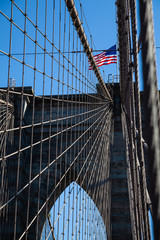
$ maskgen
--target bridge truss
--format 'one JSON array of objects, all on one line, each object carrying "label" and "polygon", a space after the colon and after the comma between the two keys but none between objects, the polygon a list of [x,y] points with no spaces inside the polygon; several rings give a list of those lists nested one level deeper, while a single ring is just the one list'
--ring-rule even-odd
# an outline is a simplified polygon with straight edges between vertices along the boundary
[{"label": "bridge truss", "polygon": [[[0,235],[2,239],[127,239],[151,239],[148,210],[152,213],[154,228],[155,239],[160,239],[160,141],[160,118],[154,46],[154,39],[152,13],[152,1],[140,0],[142,48],[144,81],[144,95],[145,127],[147,131],[142,133],[142,120],[138,68],[138,56],[139,48],[137,39],[136,0],[116,0],[119,44],[120,83],[120,95],[118,99],[114,86],[105,83],[97,66],[92,53],[92,39],[88,38],[86,33],[87,27],[82,16],[82,6],[71,0],[18,1],[11,0],[7,9],[0,12],[1,26],[5,36],[0,51],[3,58],[0,92],[0,159],[1,163],[0,176]],[[123,142],[121,149],[125,162],[123,170],[127,183],[127,195],[129,210],[118,218],[112,214],[115,209],[112,198],[117,183],[113,180],[111,175],[113,166],[112,157],[115,153],[114,142],[116,129],[122,126]],[[119,230],[116,224],[121,223],[123,219],[129,219]],[[89,71],[89,60],[94,71]],[[13,76],[17,81],[15,86]],[[120,193],[116,192],[119,200]]]}]

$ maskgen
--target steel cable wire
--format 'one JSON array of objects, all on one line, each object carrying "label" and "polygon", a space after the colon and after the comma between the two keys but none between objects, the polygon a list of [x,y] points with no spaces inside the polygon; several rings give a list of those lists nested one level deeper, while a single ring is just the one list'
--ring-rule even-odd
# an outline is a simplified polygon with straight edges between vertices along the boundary
[{"label": "steel cable wire", "polygon": [[[1,223],[0,234],[5,239],[9,238],[18,239],[40,239],[43,225],[48,216],[51,206],[58,198],[58,205],[52,209],[53,217],[58,225],[52,227],[51,234],[64,239],[64,229],[61,233],[61,224],[67,231],[68,240],[71,233],[77,239],[82,235],[98,238],[102,234],[101,229],[105,231],[98,222],[99,216],[95,206],[96,204],[102,216],[101,224],[105,220],[104,205],[108,184],[101,185],[105,176],[102,172],[105,168],[108,175],[109,159],[109,137],[112,114],[112,107],[109,100],[103,98],[102,93],[97,92],[98,80],[105,90],[105,85],[101,77],[97,78],[88,68],[88,58],[82,50],[83,46],[75,28],[71,23],[72,19],[69,15],[65,1],[54,1],[46,0],[42,1],[34,0],[35,7],[31,13],[31,2],[26,0],[20,4],[13,0],[9,3],[11,8],[10,14],[1,11],[0,15],[10,26],[10,37],[8,49],[3,46],[0,52],[7,56],[8,63],[5,67],[8,72],[8,77],[4,76],[4,84],[6,88],[1,88],[0,105],[0,119],[1,123],[0,134],[2,153],[0,157],[1,163],[1,192],[3,193],[1,205]],[[74,180],[89,193],[89,199],[82,190],[76,197],[79,188],[76,184],[70,191],[73,195],[73,201],[70,193],[68,197],[65,188]],[[15,73],[18,87],[10,85],[10,76]],[[66,222],[66,206],[73,222]],[[64,205],[61,211],[60,194],[63,190]],[[13,52],[17,52],[18,48],[22,51],[22,57],[14,56]],[[34,53],[33,57],[27,58],[30,46]],[[77,51],[77,55],[70,55],[70,50]],[[15,38],[19,36],[19,45],[15,44]],[[97,183],[97,190],[89,187]],[[71,209],[72,203],[76,200],[74,210]],[[56,220],[56,213],[57,209],[60,214]],[[38,49],[43,53],[42,57],[38,53]],[[98,203],[102,198],[103,206]],[[53,10],[50,14],[50,5]],[[89,220],[88,213],[92,215]],[[86,209],[89,203],[90,209]],[[93,230],[97,225],[97,231]],[[90,220],[91,224],[87,225]],[[54,54],[55,50],[58,54]]]},{"label": "steel cable wire", "polygon": [[142,46],[143,68],[144,95],[145,99],[146,129],[147,129],[146,134],[146,139],[148,146],[149,181],[150,186],[149,190],[153,208],[153,213],[154,231],[155,239],[160,239],[160,227],[159,229],[160,221],[160,173],[159,175],[160,167],[160,110],[158,88],[157,83],[156,62],[155,55],[154,32],[153,20],[152,1],[148,1],[142,0],[140,3],[141,30],[142,32]]},{"label": "steel cable wire", "polygon": [[[46,204],[49,200],[49,199],[53,193],[60,184],[62,180],[65,176],[66,174],[74,163],[75,163],[76,159],[78,159],[79,156],[87,144],[86,142],[85,144],[76,157],[72,163],[64,174],[61,178],[59,182],[58,182],[53,190],[48,197],[46,201],[42,206],[37,213],[37,215],[39,215],[45,206]],[[22,239],[25,234],[25,232],[29,231],[28,230],[36,219],[37,219],[37,216],[35,216],[30,223],[23,234],[21,236],[19,239]],[[91,134],[90,139],[92,136]],[[81,171],[83,170],[82,168]],[[80,173],[79,174],[80,176]],[[59,231],[58,232],[59,234]]]}]

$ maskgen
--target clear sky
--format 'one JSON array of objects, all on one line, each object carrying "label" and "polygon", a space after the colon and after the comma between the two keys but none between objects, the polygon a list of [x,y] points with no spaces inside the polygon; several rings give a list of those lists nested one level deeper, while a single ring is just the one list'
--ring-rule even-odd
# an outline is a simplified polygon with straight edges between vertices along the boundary
[{"label": "clear sky", "polygon": [[[117,31],[116,16],[115,1],[107,0],[81,0],[82,7],[89,27],[89,31],[87,26],[83,15],[81,13],[79,0],[75,0],[77,10],[78,8],[80,19],[82,15],[83,26],[86,34],[90,43],[94,49],[107,49],[114,45],[117,41]],[[3,35],[0,39],[0,49],[8,52],[9,40],[9,21],[8,23],[0,13],[0,20],[2,24],[0,24],[0,30]],[[155,31],[155,42],[157,47],[160,47],[160,32],[159,27],[160,17],[159,13],[160,9],[160,0],[153,0],[154,21]],[[109,74],[117,75],[117,68],[116,64],[111,64],[111,65],[100,67],[101,74],[106,82]],[[19,33],[15,31],[15,34],[12,34],[17,37],[13,41],[12,53],[15,52],[23,52],[22,41]],[[7,68],[1,66],[7,66],[8,61],[8,57],[0,56],[1,76],[3,76],[3,82],[6,82],[5,78],[7,75]],[[10,0],[0,0],[0,10],[10,17]],[[27,2],[29,11],[27,12],[29,16],[35,20],[35,0],[28,0]],[[156,48],[157,67],[157,71],[159,88],[160,90],[160,48]],[[19,13],[15,9],[14,14],[14,20],[19,22],[20,27],[24,25],[24,20],[21,21],[21,17]],[[142,91],[141,53],[139,54],[140,70],[140,87]],[[17,74],[19,70],[17,71],[15,66],[13,73],[11,77],[15,78],[18,85],[18,78]],[[34,62],[34,56],[26,56],[26,61],[29,61],[30,63]],[[18,5],[24,9],[24,1],[16,0],[15,1]],[[27,50],[34,53],[34,47],[27,43]],[[29,28],[27,30],[32,37],[34,29]],[[38,24],[42,30],[44,26],[39,23],[41,22],[40,18]],[[91,32],[94,45],[91,42],[90,37]],[[140,28],[138,23],[138,34],[139,36]],[[41,65],[40,55],[39,57],[39,65]],[[41,18],[44,19],[44,10]],[[39,8],[45,8],[39,4]],[[51,0],[48,0],[48,5],[50,4]],[[50,39],[50,32],[47,32]],[[38,2],[42,4],[43,0]],[[22,59],[22,57],[18,56],[18,58]],[[32,74],[30,71],[28,74]],[[138,4],[139,0],[137,0]],[[27,79],[26,82],[27,85]]]},{"label": "clear sky", "polygon": [[[117,33],[116,14],[116,10],[114,1],[108,1],[102,0],[98,1],[94,0],[83,0],[81,1],[88,24],[91,33],[93,38],[93,42],[95,43],[95,47],[93,44],[93,50],[96,47],[97,50],[103,49],[107,49],[116,44],[117,40]],[[106,78],[108,78],[108,74],[112,74],[116,75],[117,73],[117,68],[116,64],[111,64],[106,66],[100,67],[101,73],[103,77],[103,70],[105,73]],[[80,0],[76,0],[77,4],[78,6],[79,1]],[[86,30],[85,26],[84,27]]]},{"label": "clear sky", "polygon": [[[115,22],[116,16],[115,5],[115,1],[107,0],[109,1],[102,0],[96,1],[98,0],[81,0],[82,5],[84,10],[89,27],[93,37],[93,40],[97,49],[106,49],[110,47],[116,43],[117,39],[117,27]],[[157,67],[157,72],[159,89],[160,89],[160,30],[159,26],[160,20],[160,1],[158,0],[153,0],[154,25],[155,39],[155,44],[158,48],[156,49]],[[103,66],[103,70],[105,71],[105,75],[108,76],[108,74],[116,74],[116,68],[114,63],[112,66]],[[140,73],[140,80],[141,84],[140,85],[142,91],[142,84],[141,57],[139,53]],[[139,17],[138,19],[138,37],[140,32]],[[139,12],[138,3],[140,1],[137,1],[137,16],[139,16]],[[78,3],[80,1],[78,0],[74,1]]]}]

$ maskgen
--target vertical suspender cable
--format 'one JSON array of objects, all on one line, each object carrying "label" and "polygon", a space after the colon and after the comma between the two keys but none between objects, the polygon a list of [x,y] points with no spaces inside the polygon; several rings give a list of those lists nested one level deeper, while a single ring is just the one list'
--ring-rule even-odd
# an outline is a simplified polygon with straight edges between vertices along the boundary
[{"label": "vertical suspender cable", "polygon": [[145,99],[146,119],[146,140],[148,144],[148,155],[149,173],[150,195],[153,207],[153,213],[154,229],[155,239],[160,239],[160,179],[160,116],[159,101],[157,81],[156,66],[155,52],[154,35],[153,22],[152,1],[150,0],[141,0],[140,3],[141,28],[142,34],[142,46],[143,68],[144,94]]},{"label": "vertical suspender cable", "polygon": [[75,7],[74,0],[65,0],[68,10],[72,19],[73,23],[76,28],[78,34],[80,38],[82,44],[90,62],[93,70],[94,70],[96,76],[99,82],[102,89],[102,90],[104,97],[105,97],[112,102],[112,99],[104,82],[98,68],[93,56],[91,49],[87,40],[87,38],[85,34],[84,30],[82,26],[81,20],[79,18],[78,13]]},{"label": "vertical suspender cable", "polygon": [[146,176],[145,171],[144,156],[142,138],[143,140],[142,133],[142,128],[141,111],[140,96],[139,87],[139,83],[138,64],[138,55],[137,57],[138,51],[137,31],[136,14],[136,2],[135,0],[131,0],[131,14],[132,32],[133,50],[134,60],[135,80],[135,97],[137,108],[136,115],[137,113],[137,128],[139,133],[138,142],[138,156],[140,160],[141,164],[141,169],[142,181],[141,179],[142,185],[142,193],[143,197],[142,201],[143,207],[144,220],[145,224],[145,234],[147,239],[151,238],[150,237],[149,231],[150,232],[149,228],[148,219],[146,195]]}]

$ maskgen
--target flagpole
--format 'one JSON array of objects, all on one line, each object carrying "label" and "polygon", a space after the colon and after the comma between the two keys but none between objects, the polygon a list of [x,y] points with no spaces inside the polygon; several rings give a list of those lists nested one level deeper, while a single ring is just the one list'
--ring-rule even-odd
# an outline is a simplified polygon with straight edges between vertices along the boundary
[{"label": "flagpole", "polygon": [[[117,58],[117,65],[116,63],[117,67],[117,84],[118,82],[118,55]],[[117,52],[118,46],[118,41],[116,44],[116,54],[119,55],[117,54],[118,50]]]},{"label": "flagpole", "polygon": [[115,11],[116,13],[115,20],[117,28],[117,40],[116,47],[117,61],[117,84],[119,79],[118,78],[118,56],[117,51],[118,53],[118,46],[119,48],[118,43],[118,24],[117,20],[118,12],[117,6],[115,3]]}]

